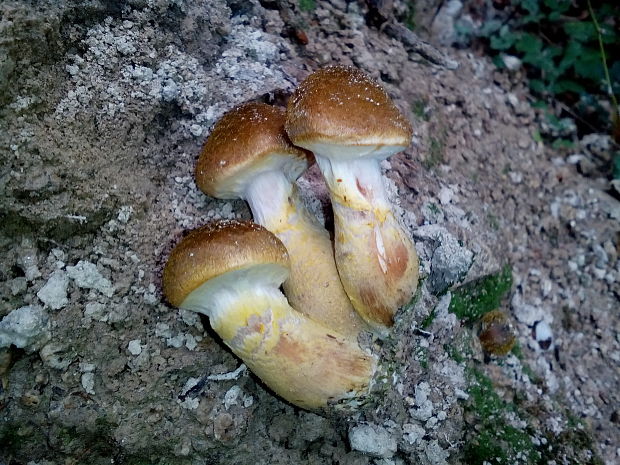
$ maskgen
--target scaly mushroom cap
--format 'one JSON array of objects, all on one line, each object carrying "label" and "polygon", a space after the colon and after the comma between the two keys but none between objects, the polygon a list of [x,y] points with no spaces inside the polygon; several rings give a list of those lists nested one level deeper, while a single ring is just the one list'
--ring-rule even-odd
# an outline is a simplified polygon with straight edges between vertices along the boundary
[{"label": "scaly mushroom cap", "polygon": [[302,82],[289,101],[285,128],[288,135],[293,143],[308,149],[315,144],[322,144],[354,146],[394,146],[405,147],[409,145],[412,135],[412,128],[409,122],[400,112],[383,88],[368,76],[358,69],[339,65],[326,67],[315,72]]},{"label": "scaly mushroom cap", "polygon": [[230,271],[247,268],[258,265],[278,265],[285,269],[290,269],[287,250],[281,241],[263,227],[250,222],[233,221],[214,222],[193,231],[174,248],[165,266],[163,276],[163,288],[164,294],[170,303],[179,307],[189,294],[207,281]]},{"label": "scaly mushroom cap", "polygon": [[284,130],[285,114],[283,110],[266,104],[253,102],[238,106],[227,113],[217,122],[203,148],[195,170],[196,183],[202,191],[215,198],[231,199],[243,197],[246,185],[252,177],[264,172],[275,170],[282,171],[293,183],[313,161],[312,154],[292,145]]}]

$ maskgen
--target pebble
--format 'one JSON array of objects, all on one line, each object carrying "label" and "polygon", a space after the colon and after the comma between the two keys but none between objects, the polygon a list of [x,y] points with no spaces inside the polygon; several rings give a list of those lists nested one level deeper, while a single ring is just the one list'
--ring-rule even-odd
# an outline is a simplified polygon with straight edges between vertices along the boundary
[{"label": "pebble", "polygon": [[67,295],[67,289],[69,282],[69,278],[64,270],[55,270],[46,283],[37,293],[37,297],[43,302],[46,307],[49,307],[54,310],[60,309],[66,306],[69,302]]},{"label": "pebble", "polygon": [[76,285],[81,288],[91,289],[95,289],[102,293],[108,297],[112,296],[114,292],[114,288],[109,280],[101,275],[95,264],[90,262],[81,260],[74,266],[67,266],[67,272],[68,276],[75,281]]},{"label": "pebble", "polygon": [[552,343],[553,335],[552,330],[549,324],[545,321],[540,321],[535,324],[534,330],[534,336],[539,345],[541,349],[545,350],[549,349]]},{"label": "pebble", "polygon": [[141,344],[141,340],[139,339],[134,339],[136,340],[131,340],[128,344],[128,350],[132,355],[136,356],[141,354],[142,350]]},{"label": "pebble", "polygon": [[350,429],[349,434],[349,441],[352,449],[375,457],[390,458],[397,452],[397,443],[395,438],[384,428],[378,425],[372,424],[366,424],[364,425],[357,425]]},{"label": "pebble", "polygon": [[0,347],[8,347],[13,344],[18,348],[23,348],[30,352],[38,349],[49,337],[49,318],[45,310],[38,306],[24,306],[12,311],[0,321]]}]

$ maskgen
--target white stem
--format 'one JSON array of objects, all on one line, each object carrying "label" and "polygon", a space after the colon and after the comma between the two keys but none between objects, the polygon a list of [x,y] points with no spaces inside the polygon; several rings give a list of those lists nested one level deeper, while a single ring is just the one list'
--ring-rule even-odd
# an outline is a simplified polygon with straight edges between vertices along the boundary
[{"label": "white stem", "polygon": [[271,230],[277,230],[279,225],[287,220],[287,208],[292,191],[292,184],[281,171],[268,171],[259,174],[248,183],[244,193],[244,198],[248,203],[253,214],[255,221],[260,224]]},{"label": "white stem", "polygon": [[384,185],[378,160],[371,158],[364,158],[356,160],[336,160],[315,154],[316,159],[330,190],[334,202],[346,205],[350,208],[361,210],[390,210],[390,205]]}]

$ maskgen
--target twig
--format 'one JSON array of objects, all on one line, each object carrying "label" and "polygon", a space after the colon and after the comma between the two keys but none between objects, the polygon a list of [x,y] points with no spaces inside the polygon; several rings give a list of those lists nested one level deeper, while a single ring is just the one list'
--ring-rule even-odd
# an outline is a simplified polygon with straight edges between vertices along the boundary
[{"label": "twig", "polygon": [[597,37],[606,81],[607,91],[611,100],[613,110],[614,114],[612,122],[613,122],[613,132],[615,138],[619,132],[620,134],[620,113],[618,105],[618,102],[614,93],[608,69],[606,53],[602,39],[602,32],[600,26],[592,8],[591,1],[587,0],[588,8],[591,17],[597,33]]}]

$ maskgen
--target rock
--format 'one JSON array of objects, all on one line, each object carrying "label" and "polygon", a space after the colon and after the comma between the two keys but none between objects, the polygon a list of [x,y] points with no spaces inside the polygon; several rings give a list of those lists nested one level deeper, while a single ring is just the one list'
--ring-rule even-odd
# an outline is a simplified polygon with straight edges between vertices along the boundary
[{"label": "rock", "polygon": [[82,386],[86,393],[93,395],[95,394],[94,387],[94,373],[92,372],[87,372],[82,374],[81,378],[81,382]]},{"label": "rock", "polygon": [[443,237],[441,245],[435,249],[431,261],[431,272],[429,280],[429,287],[432,293],[440,293],[446,290],[450,286],[460,281],[467,273],[472,264],[473,258],[473,252],[464,247],[460,246],[457,240],[452,235],[447,235]]},{"label": "rock", "polygon": [[140,339],[134,339],[136,340],[131,340],[128,344],[128,350],[131,354],[136,356],[141,354],[140,353],[142,352],[141,341]]},{"label": "rock", "polygon": [[30,352],[37,350],[49,339],[49,318],[47,314],[41,307],[35,306],[25,306],[12,311],[0,321],[0,347],[6,347],[13,345],[19,348],[23,348]]},{"label": "rock", "polygon": [[375,457],[390,458],[396,453],[397,447],[397,442],[386,429],[380,426],[372,424],[354,426],[349,432],[349,439],[352,449],[356,450]]},{"label": "rock", "polygon": [[552,343],[553,335],[552,330],[549,324],[545,321],[539,321],[534,327],[534,335],[535,339],[538,343],[541,349],[545,350],[549,349]]},{"label": "rock", "polygon": [[55,270],[52,274],[44,286],[37,292],[37,297],[48,307],[57,310],[62,308],[68,304],[67,290],[69,279],[65,271],[61,270]]},{"label": "rock", "polygon": [[433,402],[428,398],[430,394],[430,385],[426,382],[422,382],[415,387],[415,400],[416,408],[410,410],[410,414],[415,420],[426,421],[432,416],[433,408]]},{"label": "rock", "polygon": [[90,262],[81,260],[74,266],[67,266],[67,272],[68,276],[75,281],[76,285],[81,288],[91,289],[95,289],[102,293],[108,297],[112,296],[114,292],[111,282],[107,278],[103,277],[97,268],[96,265]]},{"label": "rock", "polygon": [[42,347],[39,352],[40,357],[46,366],[63,371],[72,363],[75,357],[74,353],[68,353],[64,347],[58,343],[54,342],[50,342]]},{"label": "rock", "polygon": [[502,60],[507,69],[511,71],[515,71],[522,67],[522,61],[518,58],[512,55],[502,55]]},{"label": "rock", "polygon": [[24,247],[20,252],[17,262],[23,271],[26,279],[29,282],[41,276],[38,266],[37,250],[33,247],[27,242],[22,244]]}]

